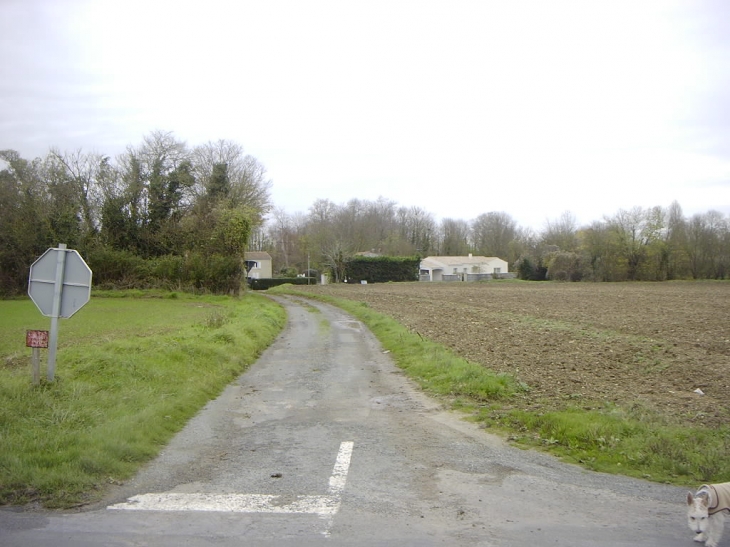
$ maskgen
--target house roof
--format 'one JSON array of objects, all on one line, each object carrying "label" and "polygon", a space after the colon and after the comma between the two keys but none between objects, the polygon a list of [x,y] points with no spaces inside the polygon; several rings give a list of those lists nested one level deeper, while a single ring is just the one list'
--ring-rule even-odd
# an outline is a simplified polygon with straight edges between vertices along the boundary
[{"label": "house roof", "polygon": [[268,252],[257,251],[244,252],[244,259],[249,260],[272,260],[272,258]]},{"label": "house roof", "polygon": [[427,265],[431,265],[444,267],[467,264],[479,265],[492,262],[494,260],[503,260],[497,257],[475,256],[430,256],[423,259],[421,262]]}]

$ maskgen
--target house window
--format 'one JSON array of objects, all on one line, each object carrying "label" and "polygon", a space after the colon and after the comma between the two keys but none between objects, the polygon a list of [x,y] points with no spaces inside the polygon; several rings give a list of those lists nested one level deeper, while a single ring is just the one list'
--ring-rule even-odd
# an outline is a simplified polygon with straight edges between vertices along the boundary
[{"label": "house window", "polygon": [[259,263],[256,261],[250,260],[246,260],[245,262],[245,266],[248,274],[251,276],[250,274],[251,270],[255,269],[259,269],[260,267]]},{"label": "house window", "polygon": [[497,267],[495,267],[493,271],[493,273],[497,274],[501,273],[501,268]]},{"label": "house window", "polygon": [[456,268],[453,268],[453,273],[456,274],[458,273],[458,268],[454,267]]}]

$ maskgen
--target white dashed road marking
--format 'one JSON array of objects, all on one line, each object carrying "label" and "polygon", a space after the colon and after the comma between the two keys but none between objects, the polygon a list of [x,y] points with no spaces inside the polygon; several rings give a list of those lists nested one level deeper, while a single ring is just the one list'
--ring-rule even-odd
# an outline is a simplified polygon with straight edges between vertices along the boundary
[{"label": "white dashed road marking", "polygon": [[152,493],[133,496],[126,502],[108,506],[111,510],[168,511],[199,511],[253,513],[282,513],[315,514],[321,517],[332,517],[338,512],[348,473],[354,442],[349,441],[341,443],[334,467],[330,477],[327,495],[300,495],[288,503],[280,503],[281,495],[251,494],[158,493]]}]

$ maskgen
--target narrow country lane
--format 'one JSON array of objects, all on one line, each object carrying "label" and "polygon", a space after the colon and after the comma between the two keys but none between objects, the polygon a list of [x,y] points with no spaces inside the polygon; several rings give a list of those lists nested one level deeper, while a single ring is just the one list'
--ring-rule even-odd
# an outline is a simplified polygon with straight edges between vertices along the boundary
[{"label": "narrow country lane", "polygon": [[292,297],[275,297],[288,309],[289,326],[257,362],[193,419],[154,462],[126,484],[113,490],[103,504],[75,513],[0,510],[0,545],[5,547],[154,546],[342,545],[561,546],[688,546],[694,544],[684,516],[684,490],[643,481],[592,473],[537,453],[516,449],[445,410],[412,386],[362,324],[340,310],[329,305]]}]

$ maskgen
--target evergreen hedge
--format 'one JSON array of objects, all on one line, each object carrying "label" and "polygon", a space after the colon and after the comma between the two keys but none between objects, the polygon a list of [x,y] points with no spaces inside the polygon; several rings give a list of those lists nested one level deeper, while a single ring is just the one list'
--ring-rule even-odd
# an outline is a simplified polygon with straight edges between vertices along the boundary
[{"label": "evergreen hedge", "polygon": [[380,257],[355,257],[347,261],[345,267],[346,280],[350,283],[357,283],[364,281],[369,283],[419,281],[420,257],[392,257],[382,256]]},{"label": "evergreen hedge", "polygon": [[266,290],[273,287],[285,284],[304,285],[308,284],[312,285],[316,284],[316,278],[297,277],[292,278],[264,278],[260,279],[256,278],[252,278],[248,280],[250,286],[252,290]]}]

